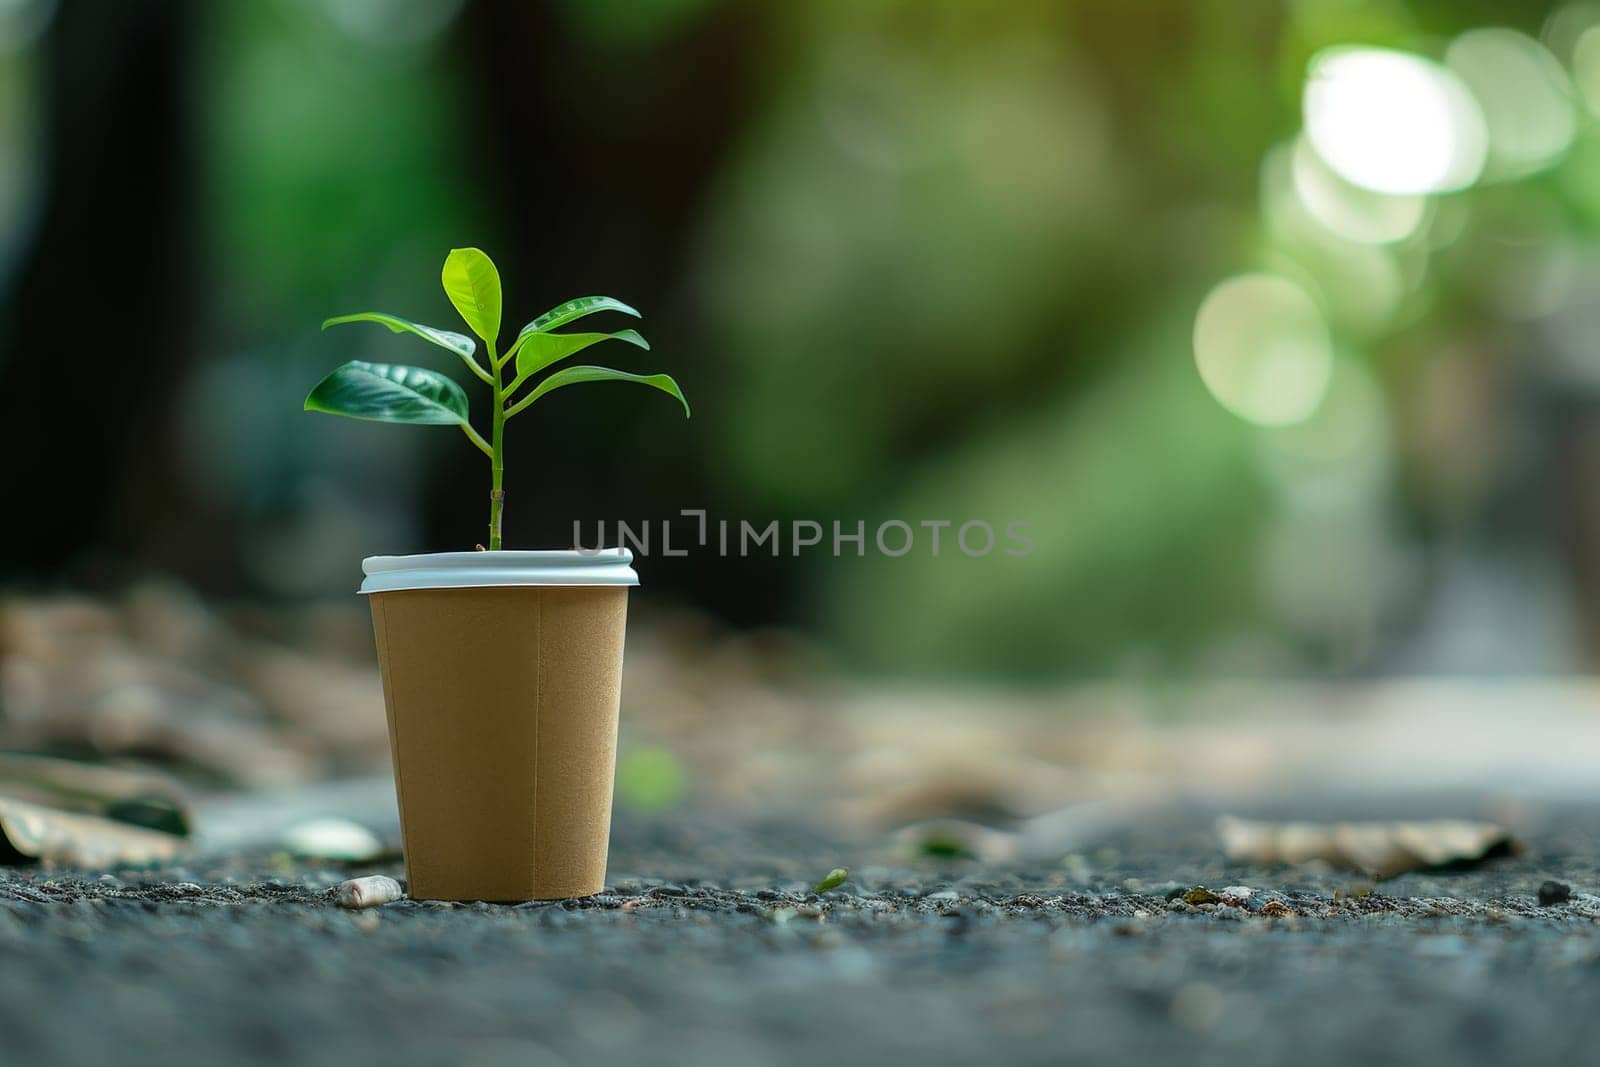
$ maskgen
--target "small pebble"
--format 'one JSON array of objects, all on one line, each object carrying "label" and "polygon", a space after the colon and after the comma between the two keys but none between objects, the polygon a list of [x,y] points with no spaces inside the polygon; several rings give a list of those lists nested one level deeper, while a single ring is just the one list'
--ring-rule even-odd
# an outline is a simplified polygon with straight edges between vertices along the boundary
[{"label": "small pebble", "polygon": [[924,899],[931,901],[953,901],[959,899],[959,895],[956,891],[947,889],[930,893],[925,895]]},{"label": "small pebble", "polygon": [[1286,917],[1294,915],[1294,911],[1282,902],[1277,900],[1270,900],[1265,903],[1260,910],[1261,915],[1269,918]]},{"label": "small pebble", "polygon": [[1253,888],[1242,886],[1229,886],[1217,891],[1222,903],[1235,907],[1242,906],[1253,894]]},{"label": "small pebble", "polygon": [[353,909],[373,907],[402,899],[405,893],[398,881],[386,876],[376,875],[347,880],[339,884],[335,890],[340,906]]},{"label": "small pebble", "polygon": [[1569,885],[1551,880],[1547,880],[1541,884],[1538,890],[1538,901],[1541,906],[1547,907],[1567,902],[1571,899],[1571,889]]},{"label": "small pebble", "polygon": [[1222,898],[1202,885],[1197,885],[1182,894],[1181,899],[1192,905],[1213,904],[1219,903]]}]

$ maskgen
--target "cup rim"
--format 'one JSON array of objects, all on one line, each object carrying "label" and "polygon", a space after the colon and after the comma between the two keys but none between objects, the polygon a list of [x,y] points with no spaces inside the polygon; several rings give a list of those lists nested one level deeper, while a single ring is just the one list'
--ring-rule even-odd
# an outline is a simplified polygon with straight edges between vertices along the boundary
[{"label": "cup rim", "polygon": [[364,578],[358,591],[362,595],[401,590],[532,586],[638,586],[639,578],[631,566],[633,556],[630,550],[618,547],[601,549],[541,550],[506,550],[370,556],[361,561]]}]

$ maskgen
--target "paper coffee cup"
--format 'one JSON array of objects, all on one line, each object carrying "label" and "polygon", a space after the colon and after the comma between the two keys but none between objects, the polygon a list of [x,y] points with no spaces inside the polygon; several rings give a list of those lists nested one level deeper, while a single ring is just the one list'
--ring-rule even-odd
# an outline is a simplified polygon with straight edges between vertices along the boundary
[{"label": "paper coffee cup", "polygon": [[369,558],[363,562],[385,694],[409,893],[415,899],[517,901],[591,895],[604,886],[611,814],[628,587],[638,584],[627,550],[600,552],[481,552]]}]

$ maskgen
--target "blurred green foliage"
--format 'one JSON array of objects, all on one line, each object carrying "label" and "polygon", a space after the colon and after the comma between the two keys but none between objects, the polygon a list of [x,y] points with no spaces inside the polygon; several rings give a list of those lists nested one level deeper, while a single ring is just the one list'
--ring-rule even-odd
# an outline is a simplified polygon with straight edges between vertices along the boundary
[{"label": "blurred green foliage", "polygon": [[680,804],[688,791],[688,772],[672,751],[656,746],[630,746],[623,749],[618,759],[616,788],[619,802],[626,807],[639,812],[654,812],[667,810]]},{"label": "blurred green foliage", "polygon": [[[334,350],[313,324],[350,305],[413,308],[422,321],[446,321],[425,264],[448,248],[523,233],[522,262],[561,260],[569,249],[544,247],[542,219],[577,217],[605,238],[575,285],[652,291],[652,341],[698,402],[681,449],[641,449],[620,430],[601,459],[537,490],[560,530],[581,487],[627,464],[604,518],[633,518],[628,506],[709,507],[716,518],[783,519],[1026,522],[1037,549],[1027,558],[941,554],[779,557],[732,570],[651,561],[651,586],[813,630],[862,669],[1032,676],[1382,669],[1439,622],[1445,590],[1513,557],[1580,574],[1585,499],[1518,526],[1499,509],[1555,455],[1595,466],[1537,406],[1551,394],[1581,408],[1595,379],[1585,287],[1600,277],[1600,137],[1594,127],[1600,6],[1497,0],[1229,0],[974,4],[959,0],[663,0],[510,4],[409,0],[267,0],[199,7],[193,98],[215,291],[186,432],[209,443],[192,474],[243,516],[253,573],[269,587],[286,560],[331,560],[327,569],[271,591],[302,595],[345,589],[354,556],[418,547],[424,465],[402,460],[458,441],[398,444],[295,421],[296,385],[335,357],[386,360],[396,351],[382,334]],[[1320,180],[1340,211],[1396,207],[1321,171],[1300,140],[1307,66],[1329,46],[1372,45],[1441,60],[1458,34],[1483,26],[1513,27],[1555,57],[1581,116],[1573,143],[1532,176],[1424,198],[1416,225],[1394,241],[1356,241],[1308,209],[1303,183]],[[1197,374],[1191,327],[1207,292],[1226,277],[1265,270],[1306,288],[1326,316],[1330,357],[1326,395],[1300,426],[1255,425],[1229,412]],[[27,186],[27,42],[5,57],[0,115],[15,151],[1,192]],[[488,55],[534,48],[559,58],[559,83],[488,84]],[[677,797],[670,761],[638,751],[632,771],[645,806]],[[536,136],[535,166],[558,172],[570,199],[548,202],[549,174],[509,173],[494,146]],[[509,129],[484,100],[540,87],[531,111],[566,121]],[[657,161],[629,176],[637,204],[585,193],[621,159]],[[1543,593],[1485,611],[1584,612]],[[540,292],[510,266],[506,289],[519,305],[565,294]],[[577,402],[545,413],[554,425],[600,417]],[[652,246],[614,220],[651,211]],[[726,132],[696,141],[713,117]]]}]

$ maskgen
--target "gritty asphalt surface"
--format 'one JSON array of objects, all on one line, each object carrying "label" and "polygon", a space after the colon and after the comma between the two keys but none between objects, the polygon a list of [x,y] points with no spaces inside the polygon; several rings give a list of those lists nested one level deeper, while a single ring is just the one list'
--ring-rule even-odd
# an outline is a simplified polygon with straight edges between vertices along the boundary
[{"label": "gritty asphalt surface", "polygon": [[[585,900],[513,906],[402,901],[358,913],[337,907],[328,888],[350,874],[402,873],[400,866],[289,865],[265,855],[110,875],[0,867],[0,1063],[731,1064],[1182,1062],[1186,1064],[1584,1063],[1600,1045],[1600,894],[1600,806],[1573,805],[1546,818],[1521,855],[1458,871],[1406,875],[1368,888],[1358,876],[1319,868],[1259,868],[1223,862],[1199,819],[1144,826],[1059,862],[996,870],[969,861],[910,858],[880,842],[838,843],[792,827],[743,824],[696,814],[618,820],[607,893]],[[1251,887],[1245,906],[1192,907],[1167,896],[1195,884]],[[819,898],[807,886],[841,863],[853,868],[848,884]],[[1572,886],[1571,900],[1543,907],[1536,890],[1550,878]],[[1273,919],[1260,910],[1272,900],[1294,913]]]}]

